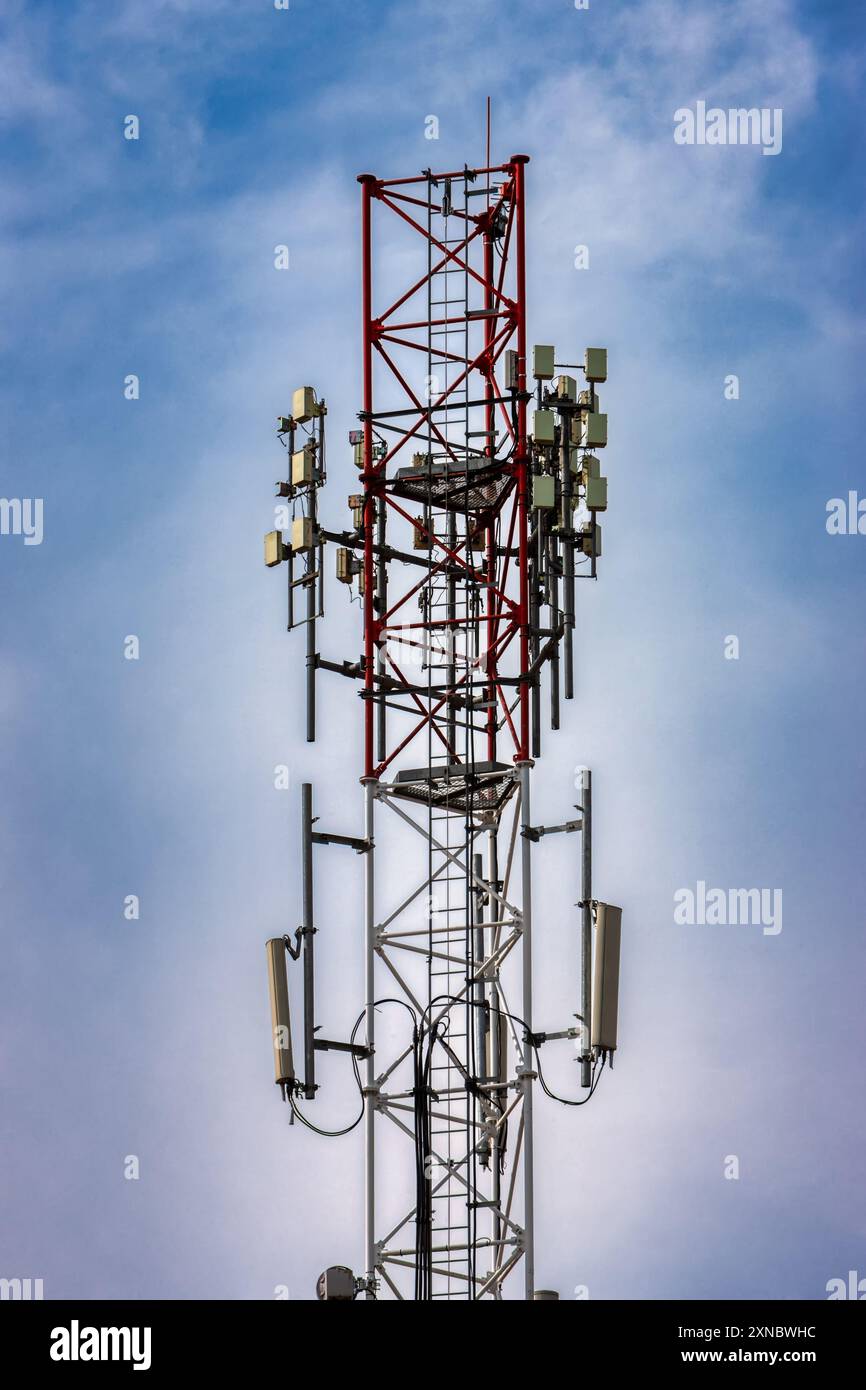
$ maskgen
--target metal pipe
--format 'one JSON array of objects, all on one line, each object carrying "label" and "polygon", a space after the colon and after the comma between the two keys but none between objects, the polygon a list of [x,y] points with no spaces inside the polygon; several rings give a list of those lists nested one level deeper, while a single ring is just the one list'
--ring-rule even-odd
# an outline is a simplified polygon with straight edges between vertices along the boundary
[{"label": "metal pipe", "polygon": [[590,1034],[592,978],[592,910],[591,906],[592,890],[592,781],[590,769],[582,769],[582,833],[581,886],[582,916],[581,939],[581,1086],[588,1089],[592,1082],[592,1067]]},{"label": "metal pipe", "polygon": [[571,465],[571,415],[564,411],[560,411],[560,463],[562,483],[562,513],[561,518],[564,571],[563,583],[564,605],[564,696],[568,701],[573,698],[574,688],[573,648],[575,581],[572,498],[573,492]]},{"label": "metal pipe", "polygon": [[[484,1006],[485,1000],[485,987],[483,981],[477,980],[472,989],[476,1055],[475,1062],[475,1078],[483,1082],[487,1079],[486,1059],[488,1023],[487,1012]],[[473,853],[473,864],[476,886],[471,890],[475,908],[475,923],[473,937],[474,971],[475,975],[484,956],[484,890],[480,885],[483,874],[483,857],[481,853]]]},{"label": "metal pipe", "polygon": [[318,581],[312,577],[313,569],[318,559],[318,566],[321,573],[322,548],[316,544],[318,520],[318,488],[314,483],[309,490],[309,511],[314,541],[313,549],[307,553],[306,564],[308,575],[306,586],[307,595],[306,688],[306,740],[309,744],[315,741],[316,731],[316,633],[317,593]]},{"label": "metal pipe", "polygon": [[[503,1050],[501,1035],[502,1022],[499,1010],[498,985],[500,970],[497,966],[494,979],[486,986],[489,1005],[489,1035],[490,1065],[488,1069],[488,1077],[494,1084],[501,1083],[504,1079],[501,1069]],[[498,843],[496,826],[491,826],[487,836],[487,875],[491,933],[490,948],[492,953],[498,943],[499,931],[499,914],[494,908],[494,893],[499,893],[498,872]],[[491,1139],[491,1195],[495,1208],[499,1207],[501,1196],[501,1169],[500,1156],[503,1145],[501,1133],[497,1130]],[[498,1213],[494,1209],[491,1213],[491,1239],[498,1243],[503,1233]]]},{"label": "metal pipe", "polygon": [[[521,803],[523,924],[522,945],[522,960],[523,982],[522,1007],[523,1022],[529,1034],[532,1030],[532,926],[531,855],[532,841],[527,832],[531,825],[530,790],[530,763],[522,760],[519,765]],[[523,1059],[520,1075],[523,1094],[524,1151],[523,1156],[524,1181],[525,1299],[532,1300],[534,1291],[534,1227],[532,1082],[535,1078],[532,1050],[528,1039],[524,1042]]]},{"label": "metal pipe", "polygon": [[[288,578],[287,605],[287,631],[291,632],[294,627],[294,553],[290,544],[288,548],[287,566]],[[295,443],[295,427],[293,419],[288,430],[287,483],[291,484],[292,468],[292,460]]]},{"label": "metal pipe", "polygon": [[367,1301],[376,1299],[372,1281],[376,1278],[375,1202],[375,1116],[377,1096],[374,1048],[375,1044],[375,929],[374,820],[376,782],[373,778],[364,779],[365,805],[365,835],[368,845],[365,855],[365,1043],[368,1049],[365,1065],[365,1262],[368,1285],[366,1295]]},{"label": "metal pipe", "polygon": [[[447,698],[447,742],[452,752],[449,756],[449,761],[457,761],[456,738],[456,712],[454,702],[450,692],[454,690],[457,678],[455,654],[454,623],[456,616],[456,606],[457,588],[454,568],[450,565],[447,570],[446,593],[446,625],[444,636],[446,658],[445,669],[445,686],[449,694]],[[457,520],[454,511],[449,511],[447,521],[448,547],[453,554],[456,550],[457,544]],[[432,620],[432,613],[427,616]],[[465,640],[469,641],[467,633]]]},{"label": "metal pipe", "polygon": [[314,939],[315,935],[313,893],[312,784],[303,782],[301,791],[302,849],[302,924],[304,1003],[304,1094],[307,1099],[314,1099],[316,1094],[315,1071],[315,1002]]},{"label": "metal pipe", "polygon": [[[530,646],[531,661],[534,668],[538,660],[540,648],[540,640],[539,631],[541,619],[541,576],[543,572],[542,558],[544,541],[540,516],[539,518],[530,555],[530,625],[531,629]],[[538,671],[531,685],[532,758],[541,757],[541,696],[540,671]]]},{"label": "metal pipe", "polygon": [[[560,619],[559,602],[559,546],[556,536],[550,535],[548,543],[548,553],[547,560],[550,588],[551,625],[554,630],[558,627]],[[554,647],[550,660],[550,715],[551,729],[555,731],[560,728],[560,669],[559,644]]]}]

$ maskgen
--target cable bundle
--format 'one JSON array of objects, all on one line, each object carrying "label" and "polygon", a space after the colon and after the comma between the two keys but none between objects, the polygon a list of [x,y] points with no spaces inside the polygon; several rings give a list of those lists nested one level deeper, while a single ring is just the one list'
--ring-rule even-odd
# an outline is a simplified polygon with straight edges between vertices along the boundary
[{"label": "cable bundle", "polygon": [[432,1093],[430,1083],[433,1047],[436,1037],[436,1025],[429,1031],[416,1025],[413,1029],[414,1109],[415,1156],[416,1170],[416,1214],[415,1301],[428,1301],[432,1295],[432,1250],[433,1228],[432,1210],[431,1137],[430,1101]]}]

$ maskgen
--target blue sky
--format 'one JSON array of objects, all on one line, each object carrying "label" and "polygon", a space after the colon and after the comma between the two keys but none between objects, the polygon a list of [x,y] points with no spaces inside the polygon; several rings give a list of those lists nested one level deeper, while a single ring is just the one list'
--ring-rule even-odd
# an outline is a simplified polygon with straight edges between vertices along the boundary
[{"label": "blue sky", "polygon": [[[0,1075],[3,1092],[0,1275],[44,1278],[46,1295],[270,1298],[278,1284],[303,1299],[326,1262],[361,1263],[359,1136],[332,1145],[287,1128],[271,1079],[262,941],[294,924],[296,795],[273,790],[274,764],[315,780],[323,817],[359,819],[345,691],[323,684],[322,739],[312,752],[302,741],[300,650],[283,634],[283,591],[259,561],[280,462],[272,426],[293,385],[312,380],[331,402],[331,516],[340,519],[352,461],[339,445],[360,404],[358,171],[394,175],[481,159],[484,97],[493,94],[495,154],[528,153],[530,338],[580,351],[590,341],[609,345],[610,496],[600,583],[580,595],[579,696],[534,788],[539,810],[557,822],[571,806],[571,767],[590,762],[596,775],[598,891],[626,909],[620,1055],[590,1107],[541,1110],[538,1282],[599,1297],[823,1297],[827,1280],[866,1266],[862,1162],[864,537],[826,534],[826,501],[865,487],[860,414],[863,368],[863,23],[859,5],[693,0],[473,3],[226,3],[8,4],[3,36],[3,496],[44,498],[44,544],[0,536],[2,765]],[[356,864],[322,885],[322,914],[344,933],[321,947],[329,1028],[346,1029],[361,998]],[[697,882],[783,889],[783,932],[674,925],[673,893]],[[674,110],[696,103],[783,108],[783,151],[675,146]],[[555,845],[538,954],[538,1014],[572,1013],[569,851]],[[354,653],[354,617],[334,597],[330,654]],[[344,1072],[334,1069],[327,1118],[337,1120],[355,1103]],[[291,271],[273,270],[275,244],[290,245]],[[590,270],[574,270],[574,245],[590,246]],[[740,1156],[740,1181],[723,1180],[727,1154]],[[141,920],[124,921],[122,903],[139,894]],[[139,1156],[141,1179],[123,1180],[125,1155]],[[140,376],[140,400],[123,399],[126,374]],[[140,636],[141,660],[122,659],[129,633]],[[138,142],[122,139],[128,113],[142,122]],[[726,635],[740,636],[740,660],[723,659]],[[424,140],[426,115],[439,116],[439,142]],[[728,374],[740,377],[740,399],[723,397]],[[550,1079],[572,1085],[566,1061]]]}]

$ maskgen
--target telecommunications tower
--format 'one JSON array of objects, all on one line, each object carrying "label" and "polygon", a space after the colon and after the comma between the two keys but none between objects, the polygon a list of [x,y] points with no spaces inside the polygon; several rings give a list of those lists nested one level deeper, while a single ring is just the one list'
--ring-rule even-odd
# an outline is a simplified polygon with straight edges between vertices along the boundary
[{"label": "telecommunications tower", "polygon": [[[302,925],[267,943],[276,1080],[296,1117],[314,1128],[317,1053],[344,1052],[359,1084],[365,1170],[364,1245],[359,1215],[355,1267],[331,1266],[319,1279],[320,1298],[484,1299],[556,1297],[535,1287],[533,1208],[533,1103],[539,1092],[572,1105],[588,1100],[616,1046],[621,911],[593,898],[591,875],[591,776],[584,771],[578,800],[555,826],[533,820],[531,786],[541,752],[542,706],[558,729],[561,697],[574,697],[575,581],[597,576],[608,487],[597,457],[608,441],[596,387],[607,377],[607,350],[587,347],[581,364],[558,360],[553,345],[527,346],[525,190],[528,156],[516,155],[500,165],[390,179],[361,174],[363,403],[349,440],[358,474],[345,530],[329,530],[319,517],[318,494],[326,479],[326,401],[310,386],[299,387],[277,429],[289,458],[288,480],[278,483],[278,528],[265,537],[265,564],[288,567],[288,628],[306,627],[306,740],[316,738],[316,680],[320,670],[342,677],[352,692],[340,734],[360,783],[356,835],[324,831],[314,816],[312,785],[302,786]],[[533,1020],[533,872],[546,835],[580,834],[575,861],[575,945],[561,971],[573,975],[575,1009],[557,1032],[537,1033]],[[341,1040],[321,1038],[316,1021],[315,943],[329,928],[314,912],[314,861],[325,844],[357,852],[364,865],[364,890],[342,931],[343,951],[364,952],[366,991]],[[326,548],[336,556],[336,577],[360,613],[360,647],[340,661],[319,652]],[[554,1096],[545,1082],[540,1053],[553,1039],[572,1039],[578,1050],[582,1100]],[[290,1008],[291,958],[303,993],[302,1047],[294,1054]]]}]

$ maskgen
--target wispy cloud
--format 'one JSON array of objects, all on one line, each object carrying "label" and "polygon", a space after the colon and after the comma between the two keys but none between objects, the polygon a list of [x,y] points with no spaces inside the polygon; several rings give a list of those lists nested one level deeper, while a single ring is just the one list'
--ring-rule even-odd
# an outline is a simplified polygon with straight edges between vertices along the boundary
[{"label": "wispy cloud", "polygon": [[[268,1296],[277,1281],[306,1298],[319,1258],[352,1258],[342,1197],[359,1155],[285,1130],[269,1082],[261,941],[283,921],[295,878],[293,798],[272,791],[275,762],[315,776],[325,808],[352,821],[345,690],[322,684],[324,742],[309,751],[298,734],[302,665],[283,628],[283,598],[257,562],[280,461],[271,426],[293,384],[313,379],[331,402],[330,512],[340,517],[355,474],[341,442],[359,407],[357,174],[481,157],[483,97],[493,91],[496,152],[529,151],[531,334],[578,351],[591,339],[611,346],[609,492],[602,580],[580,590],[579,707],[545,747],[550,773],[537,784],[555,819],[571,807],[570,766],[591,760],[599,776],[598,880],[626,905],[622,1060],[577,1130],[557,1110],[541,1114],[542,1225],[552,1283],[590,1282],[593,1295],[774,1292],[820,1297],[842,1210],[830,1190],[815,1198],[815,1229],[780,1269],[778,1227],[796,1211],[821,1116],[821,1162],[843,1176],[860,1135],[839,1128],[839,1097],[857,1048],[840,1048],[836,978],[825,971],[808,1000],[820,1037],[803,1028],[804,979],[821,976],[823,959],[853,962],[853,842],[825,764],[848,757],[861,660],[851,652],[862,575],[831,566],[799,485],[832,466],[804,433],[831,400],[839,430],[833,468],[856,433],[844,386],[859,322],[833,267],[857,242],[856,220],[845,201],[826,211],[800,174],[826,138],[818,94],[836,77],[792,4],[662,0],[574,9],[542,3],[294,4],[286,16],[258,5],[167,3],[12,9],[6,51],[10,221],[3,245],[14,327],[7,334],[7,471],[46,479],[47,535],[41,569],[0,554],[16,598],[0,675],[8,783],[18,811],[0,863],[15,955],[5,994],[20,1069],[13,1099],[19,1145],[6,1224],[17,1265],[52,1275],[51,1292]],[[787,925],[768,957],[744,941],[679,936],[670,919],[676,884],[757,867],[784,879]],[[695,100],[785,107],[785,153],[675,147],[673,111]],[[554,846],[539,964],[539,1007],[553,1018],[573,1012],[573,864]],[[323,931],[322,968],[333,1018],[345,1021],[357,1000],[357,963]],[[47,1110],[45,1031],[31,1005],[44,965],[52,1044],[70,1051],[66,1085]],[[342,594],[329,593],[328,654],[352,653],[358,625]],[[732,1221],[721,1156],[740,1149],[755,1178]],[[323,885],[331,920],[354,926],[353,880]],[[149,1176],[131,1208],[117,1157],[141,1148]],[[65,1184],[51,1178],[40,1145],[63,1127]],[[334,1069],[328,1118],[355,1104],[348,1077]],[[123,926],[117,903],[134,890],[146,905],[140,927]],[[142,116],[144,138],[132,148],[120,130],[128,110]],[[732,630],[744,641],[740,663],[724,662],[722,640]],[[119,656],[126,632],[143,639],[138,667]],[[98,1250],[84,1242],[93,1212],[107,1213]],[[122,401],[125,372],[141,372],[141,401]],[[725,373],[741,375],[741,400],[723,400]],[[276,243],[290,244],[292,270],[273,270]],[[424,116],[440,114],[440,141],[424,140]],[[590,271],[574,269],[574,244],[590,246]],[[814,932],[827,888],[833,924]],[[46,1183],[53,1225],[35,1221]],[[816,1095],[813,1110],[796,1108],[801,1087]],[[285,1235],[305,1223],[289,1261]]]}]

